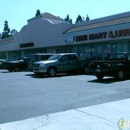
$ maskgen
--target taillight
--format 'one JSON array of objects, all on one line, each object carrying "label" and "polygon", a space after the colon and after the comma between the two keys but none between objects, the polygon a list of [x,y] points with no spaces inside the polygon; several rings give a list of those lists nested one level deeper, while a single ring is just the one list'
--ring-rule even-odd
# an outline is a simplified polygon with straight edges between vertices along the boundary
[{"label": "taillight", "polygon": [[108,68],[111,68],[111,64],[108,64]]}]

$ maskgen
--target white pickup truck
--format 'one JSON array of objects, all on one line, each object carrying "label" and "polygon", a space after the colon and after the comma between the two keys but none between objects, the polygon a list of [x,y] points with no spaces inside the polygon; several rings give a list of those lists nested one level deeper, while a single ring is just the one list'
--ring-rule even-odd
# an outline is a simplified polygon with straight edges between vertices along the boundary
[{"label": "white pickup truck", "polygon": [[70,72],[74,72],[74,73],[78,71],[82,71],[87,74],[88,72],[89,74],[89,67],[88,69],[89,61],[88,59],[79,59],[78,55],[75,53],[64,53],[60,54],[55,54],[49,58],[49,59],[45,61],[35,62],[33,68],[33,72],[36,74],[41,74],[39,75],[47,73],[48,75],[52,77],[56,75],[58,73],[59,73],[66,72],[64,73]]}]

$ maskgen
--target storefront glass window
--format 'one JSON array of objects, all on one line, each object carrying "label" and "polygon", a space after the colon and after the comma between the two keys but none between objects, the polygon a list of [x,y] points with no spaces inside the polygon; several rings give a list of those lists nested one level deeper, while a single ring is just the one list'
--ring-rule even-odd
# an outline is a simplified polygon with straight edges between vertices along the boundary
[{"label": "storefront glass window", "polygon": [[98,45],[97,48],[97,60],[103,60],[103,45]]},{"label": "storefront glass window", "polygon": [[123,43],[112,43],[111,50],[112,53],[117,52],[122,52],[123,49],[122,44]]},{"label": "storefront glass window", "polygon": [[130,42],[128,42],[128,52],[130,52]]},{"label": "storefront glass window", "polygon": [[57,48],[56,51],[56,53],[72,53],[72,47],[62,47],[64,48],[60,47],[62,48]]},{"label": "storefront glass window", "polygon": [[22,57],[21,56],[21,55],[20,51],[14,51],[13,54],[13,60],[17,60]]},{"label": "storefront glass window", "polygon": [[88,46],[86,46],[85,49],[84,53],[85,51],[84,56],[84,58],[88,58],[89,60],[90,56],[90,47]]},{"label": "storefront glass window", "polygon": [[7,53],[4,52],[0,53],[0,59],[6,59],[6,54]]},{"label": "storefront glass window", "polygon": [[96,56],[97,54],[96,50],[96,46],[90,46],[90,59],[92,60],[96,60]]},{"label": "storefront glass window", "polygon": [[97,54],[96,50],[96,46],[83,46],[79,47],[79,57],[81,58],[85,58],[93,60],[96,60]]},{"label": "storefront glass window", "polygon": [[111,52],[111,45],[110,44],[106,44],[104,45],[103,46],[104,51],[103,49],[104,52],[104,60],[106,60]]},{"label": "storefront glass window", "polygon": [[81,47],[79,47],[79,57],[82,58],[84,57],[84,54],[85,50],[84,52],[85,48],[84,46]]}]

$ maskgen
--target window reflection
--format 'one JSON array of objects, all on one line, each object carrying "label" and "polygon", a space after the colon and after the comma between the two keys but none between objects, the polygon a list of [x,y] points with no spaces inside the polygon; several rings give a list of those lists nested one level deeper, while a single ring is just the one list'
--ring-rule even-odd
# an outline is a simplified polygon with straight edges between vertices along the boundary
[{"label": "window reflection", "polygon": [[111,52],[111,45],[110,44],[106,44],[103,46],[104,52],[104,60],[107,60],[109,55]]}]

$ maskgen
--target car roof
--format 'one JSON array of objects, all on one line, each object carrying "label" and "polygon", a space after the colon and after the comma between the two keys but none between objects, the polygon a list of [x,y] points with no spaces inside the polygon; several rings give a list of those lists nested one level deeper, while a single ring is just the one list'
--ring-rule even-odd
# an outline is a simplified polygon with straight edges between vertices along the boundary
[{"label": "car roof", "polygon": [[72,54],[76,55],[76,53],[57,53],[53,55],[67,55]]},{"label": "car roof", "polygon": [[35,54],[30,54],[33,55],[55,55],[51,53],[33,53]]},{"label": "car roof", "polygon": [[0,62],[6,61],[4,59],[0,59]]},{"label": "car roof", "polygon": [[110,53],[113,54],[130,54],[129,52],[116,52],[114,53]]}]

